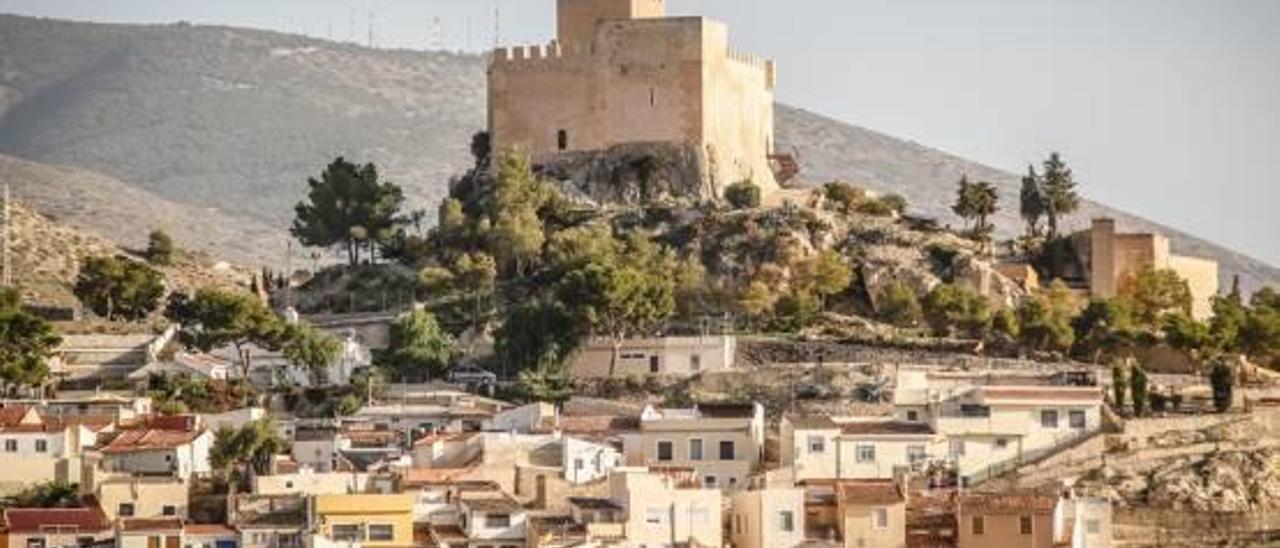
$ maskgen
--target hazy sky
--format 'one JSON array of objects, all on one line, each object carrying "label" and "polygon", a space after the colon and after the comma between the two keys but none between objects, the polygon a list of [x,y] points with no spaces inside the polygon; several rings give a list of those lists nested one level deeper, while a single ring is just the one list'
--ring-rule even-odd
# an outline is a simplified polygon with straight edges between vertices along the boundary
[{"label": "hazy sky", "polygon": [[[672,13],[700,13],[730,22],[734,42],[742,49],[779,59],[780,100],[1016,172],[1055,149],[1062,151],[1089,197],[1198,234],[1280,265],[1280,0],[668,0]],[[117,22],[170,22],[178,20],[257,27],[365,42],[372,11],[375,43],[381,47],[480,49],[494,44],[494,10],[499,7],[502,44],[543,42],[554,34],[554,0],[0,0],[0,12]]]}]

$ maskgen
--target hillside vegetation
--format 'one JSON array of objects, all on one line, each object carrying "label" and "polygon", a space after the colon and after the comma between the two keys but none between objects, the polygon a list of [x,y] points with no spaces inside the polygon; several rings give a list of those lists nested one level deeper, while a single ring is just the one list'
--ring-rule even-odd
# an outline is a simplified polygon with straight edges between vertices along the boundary
[{"label": "hillside vegetation", "polygon": [[[410,205],[432,211],[447,191],[448,180],[467,167],[469,137],[484,125],[484,60],[481,56],[368,49],[297,36],[243,29],[182,25],[147,26],[91,24],[0,15],[0,152],[53,164],[76,166],[108,175],[172,201],[247,217],[283,230],[315,167],[339,155],[380,165],[389,179],[404,186]],[[915,212],[955,222],[948,209],[956,181],[963,175],[996,183],[1009,205],[1017,194],[1018,177],[919,145],[780,104],[777,116],[779,149],[798,152],[806,180],[816,184],[837,179],[904,196]],[[1245,290],[1280,282],[1280,270],[1213,244],[1095,204],[1088,204],[1074,222],[1085,223],[1093,213],[1115,215],[1122,229],[1155,229],[1170,235],[1178,252],[1215,258],[1222,263],[1224,284],[1240,274]],[[1000,234],[1008,236],[1018,229],[1015,209],[1007,206],[995,219]]]}]

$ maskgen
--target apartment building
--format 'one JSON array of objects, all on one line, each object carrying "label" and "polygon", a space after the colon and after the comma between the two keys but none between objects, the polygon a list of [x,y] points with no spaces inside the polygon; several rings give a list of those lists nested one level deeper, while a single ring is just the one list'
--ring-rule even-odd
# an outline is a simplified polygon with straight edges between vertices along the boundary
[{"label": "apartment building", "polygon": [[730,489],[745,487],[747,479],[759,471],[763,454],[765,421],[764,410],[760,403],[744,404],[701,404],[685,409],[646,407],[641,414],[639,432],[624,436],[624,451],[628,465],[685,468],[693,470],[705,487]]},{"label": "apartment building", "polygon": [[102,465],[104,470],[110,472],[150,475],[170,475],[187,480],[194,475],[205,475],[212,471],[209,456],[214,434],[196,426],[192,420],[191,424],[178,428],[145,426],[139,429],[122,431],[100,450],[103,457]]},{"label": "apartment building", "polygon": [[971,493],[960,496],[957,505],[958,540],[956,548],[986,548],[997,546],[1004,548],[1036,548],[1053,546],[1054,518],[1057,501],[1056,497],[1026,493]]},{"label": "apartment building", "polygon": [[22,405],[0,407],[0,456],[5,464],[0,469],[0,495],[17,493],[31,484],[50,481],[60,481],[70,483],[80,483],[84,450],[94,444],[95,437],[93,429],[73,421],[42,417],[34,407]]},{"label": "apartment building", "polygon": [[523,548],[526,540],[526,523],[527,513],[520,503],[510,496],[499,491],[465,491],[459,496],[457,504],[460,510],[461,528],[472,546],[491,546],[495,548]]},{"label": "apartment building", "polygon": [[104,514],[97,506],[78,508],[8,508],[3,511],[3,530],[0,534],[8,547],[21,548],[67,548],[111,544],[114,540],[114,530]]},{"label": "apartment building", "polygon": [[903,422],[926,425],[946,442],[945,458],[954,465],[961,482],[982,481],[1018,464],[1046,455],[1062,447],[1091,436],[1101,429],[1103,394],[1099,387],[1058,384],[1051,378],[1026,376],[1003,376],[985,373],[940,373],[911,370],[899,371],[894,395],[895,415]]},{"label": "apartment building", "polygon": [[350,494],[346,495],[318,495],[314,497],[311,520],[311,529],[317,536],[330,542],[353,543],[369,547],[403,547],[414,545],[413,507],[415,498],[411,495],[397,494]]},{"label": "apartment building", "polygon": [[929,460],[941,456],[943,446],[940,436],[926,422],[912,422],[890,418],[840,417],[784,417],[780,427],[780,459],[790,480],[797,482],[816,479],[876,478],[890,479],[907,470],[918,470]]},{"label": "apartment building", "polygon": [[805,493],[803,488],[767,488],[758,490],[740,491],[732,495],[732,513],[729,526],[730,538],[735,548],[792,548],[804,544],[806,540],[805,509]]},{"label": "apartment building", "polygon": [[[631,468],[615,470],[610,479],[610,498],[620,509],[622,520],[622,535],[629,546],[662,546],[682,544],[711,547],[719,547],[723,544],[721,514],[723,501],[720,490],[700,487],[692,475]],[[615,536],[619,531],[609,529],[605,523],[597,521],[595,529],[601,536]]]},{"label": "apartment building", "polygon": [[592,339],[572,357],[568,369],[573,376],[581,378],[599,378],[613,376],[642,375],[664,375],[687,376],[708,372],[726,371],[734,369],[737,343],[735,337],[726,335],[629,339],[622,342],[615,363],[613,342],[601,339]]},{"label": "apartment building", "polygon": [[903,488],[893,480],[880,480],[876,481],[857,480],[838,483],[838,523],[844,546],[848,548],[903,548],[907,547],[906,534],[907,530],[906,515],[907,496]]}]

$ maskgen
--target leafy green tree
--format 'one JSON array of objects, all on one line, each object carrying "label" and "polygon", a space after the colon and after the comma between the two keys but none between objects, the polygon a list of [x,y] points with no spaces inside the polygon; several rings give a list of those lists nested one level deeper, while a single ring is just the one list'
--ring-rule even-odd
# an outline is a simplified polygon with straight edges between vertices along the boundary
[{"label": "leafy green tree", "polygon": [[373,247],[390,241],[405,220],[400,212],[405,200],[402,189],[395,184],[380,182],[377,168],[372,164],[356,165],[340,157],[329,164],[319,178],[309,178],[308,199],[295,207],[295,217],[291,232],[304,246],[326,248],[340,245],[346,249],[349,264],[353,266],[359,264],[362,246],[368,247],[370,259],[374,258]]},{"label": "leafy green tree", "polygon": [[159,308],[161,300],[165,292],[163,275],[147,265],[122,257],[92,257],[86,259],[79,272],[73,292],[81,302],[96,314],[112,321],[137,321],[143,319]]},{"label": "leafy green tree", "polygon": [[1016,311],[1008,308],[999,308],[993,315],[989,335],[989,340],[999,346],[1007,348],[1012,347],[1019,340],[1021,333],[1021,329]]},{"label": "leafy green tree", "polygon": [[1184,313],[1190,315],[1192,308],[1192,296],[1187,282],[1178,275],[1176,271],[1169,269],[1157,270],[1149,267],[1125,278],[1120,287],[1119,296],[1127,302],[1133,311],[1134,317],[1140,326],[1150,329],[1158,329],[1161,325],[1161,318],[1168,313]]},{"label": "leafy green tree", "polygon": [[734,183],[725,188],[724,195],[726,201],[735,209],[751,209],[760,207],[761,203],[761,188],[748,179],[737,183]]},{"label": "leafy green tree", "polygon": [[825,310],[827,299],[844,291],[849,287],[853,280],[853,270],[846,260],[838,252],[828,249],[814,256],[799,261],[793,268],[795,276],[795,283],[801,291],[812,293],[817,299],[819,310]]},{"label": "leafy green tree", "polygon": [[936,336],[963,336],[981,340],[985,339],[990,328],[993,316],[989,300],[968,287],[951,284],[941,284],[934,288],[925,298],[922,304],[923,314],[926,322]]},{"label": "leafy green tree", "polygon": [[495,350],[505,367],[513,367],[518,373],[550,364],[561,365],[580,345],[584,334],[579,321],[558,301],[537,301],[510,308],[502,324],[495,332]]},{"label": "leafy green tree", "polygon": [[1072,171],[1065,163],[1058,152],[1052,152],[1047,160],[1043,163],[1042,188],[1046,216],[1048,223],[1048,239],[1052,241],[1058,238],[1061,221],[1067,216],[1075,212],[1080,207],[1081,199],[1076,189],[1077,184],[1074,180]]},{"label": "leafy green tree", "polygon": [[900,327],[911,327],[918,324],[922,315],[922,310],[915,292],[903,282],[893,281],[883,287],[876,302],[877,315],[884,321]]},{"label": "leafy green tree", "polygon": [[448,367],[455,353],[455,342],[439,325],[434,315],[425,310],[416,310],[397,320],[391,327],[388,348],[380,357],[379,363],[395,380],[413,382],[418,382],[440,377]]},{"label": "leafy green tree", "polygon": [[1075,355],[1086,356],[1096,362],[1106,353],[1112,352],[1133,342],[1136,336],[1131,309],[1126,301],[1119,299],[1092,299],[1072,324],[1075,335]]},{"label": "leafy green tree", "polygon": [[49,364],[61,342],[61,338],[53,326],[45,320],[22,309],[19,292],[10,288],[0,288],[0,380],[9,385],[36,387],[42,385],[50,374]]},{"label": "leafy green tree", "polygon": [[1211,326],[1196,320],[1188,314],[1180,312],[1164,316],[1162,330],[1166,344],[1183,351],[1196,358],[1200,358],[1207,352],[1214,352],[1217,348]]},{"label": "leafy green tree", "polygon": [[572,306],[576,316],[595,334],[606,337],[611,341],[612,349],[610,375],[615,373],[622,342],[628,338],[648,333],[673,314],[675,285],[672,274],[674,261],[667,252],[659,250],[653,243],[636,234],[627,240],[626,248],[619,257],[607,255],[591,258],[567,273],[557,288],[559,298]]},{"label": "leafy green tree", "polygon": [[1121,411],[1126,405],[1126,399],[1129,392],[1128,372],[1127,364],[1119,361],[1112,365],[1111,373],[1112,375],[1112,387],[1113,403],[1117,411]]},{"label": "leafy green tree", "polygon": [[782,331],[795,332],[811,325],[821,310],[821,306],[818,300],[812,293],[805,291],[791,291],[778,298],[774,306],[774,327]]},{"label": "leafy green tree", "polygon": [[1147,410],[1148,388],[1148,381],[1146,372],[1139,366],[1134,365],[1131,370],[1129,382],[1134,415],[1140,417],[1145,415]]},{"label": "leafy green tree", "polygon": [[248,379],[252,366],[251,345],[272,351],[280,350],[286,336],[286,324],[256,296],[243,293],[217,289],[206,288],[200,290],[191,298],[180,298],[172,299],[165,315],[171,320],[182,325],[181,340],[186,346],[208,352],[231,344],[236,350],[241,368],[241,378]]},{"label": "leafy green tree", "polygon": [[971,182],[964,175],[959,182],[956,201],[951,210],[965,220],[972,238],[981,242],[988,242],[993,232],[993,228],[988,219],[999,210],[998,204],[999,200],[998,191],[993,184],[985,182]]},{"label": "leafy green tree", "polygon": [[537,367],[521,370],[518,376],[517,387],[527,400],[560,403],[566,401],[574,395],[574,388],[572,380],[564,371],[563,361],[566,354],[553,344],[545,348],[537,360]]},{"label": "leafy green tree", "polygon": [[861,190],[846,183],[835,181],[823,185],[823,198],[829,203],[831,208],[839,212],[847,215],[856,211],[858,205],[865,200],[865,193]]},{"label": "leafy green tree", "polygon": [[1018,312],[1022,341],[1025,346],[1033,350],[1065,352],[1071,348],[1075,340],[1075,333],[1072,327],[1072,321],[1075,316],[1075,303],[1068,288],[1058,279],[1044,292],[1026,299],[1019,305]]},{"label": "leafy green tree", "polygon": [[534,175],[529,158],[525,155],[510,153],[499,154],[493,194],[488,206],[491,229],[489,233],[493,254],[507,271],[519,276],[523,274],[525,266],[540,253],[545,240],[542,222],[537,213],[551,198],[551,190]]},{"label": "leafy green tree", "polygon": [[1280,355],[1280,308],[1274,308],[1268,305],[1258,304],[1251,309],[1241,334],[1241,347],[1252,356],[1269,357],[1274,358]]},{"label": "leafy green tree", "polygon": [[172,238],[165,232],[161,230],[156,230],[150,233],[146,253],[147,260],[150,264],[158,266],[167,266],[172,263],[175,247]]},{"label": "leafy green tree", "polygon": [[1234,396],[1235,375],[1231,366],[1225,361],[1219,361],[1210,372],[1210,381],[1215,409],[1220,413],[1227,411],[1231,407]]},{"label": "leafy green tree", "polygon": [[1027,175],[1022,178],[1020,194],[1020,213],[1026,228],[1026,238],[1035,239],[1041,237],[1041,224],[1048,211],[1048,204],[1041,187],[1042,182],[1040,177],[1036,172],[1034,166],[1029,166]]},{"label": "leafy green tree", "polygon": [[78,484],[57,480],[52,480],[30,486],[12,497],[13,507],[26,508],[75,508],[81,506]]},{"label": "leafy green tree", "polygon": [[287,450],[287,444],[269,420],[264,419],[247,423],[237,429],[225,426],[217,432],[209,454],[212,467],[221,473],[226,474],[238,467],[242,467],[247,478],[249,470],[259,474],[268,473],[272,457]]},{"label": "leafy green tree", "polygon": [[1224,296],[1216,296],[1212,298],[1213,317],[1210,322],[1209,328],[1213,347],[1224,352],[1235,352],[1239,350],[1241,345],[1241,334],[1248,322],[1249,310],[1243,299],[1239,284],[1239,279],[1237,275],[1233,280],[1231,292]]},{"label": "leafy green tree", "polygon": [[289,363],[307,372],[312,380],[312,386],[320,386],[328,383],[327,371],[340,357],[343,345],[333,337],[307,324],[288,325],[285,332],[282,354]]}]

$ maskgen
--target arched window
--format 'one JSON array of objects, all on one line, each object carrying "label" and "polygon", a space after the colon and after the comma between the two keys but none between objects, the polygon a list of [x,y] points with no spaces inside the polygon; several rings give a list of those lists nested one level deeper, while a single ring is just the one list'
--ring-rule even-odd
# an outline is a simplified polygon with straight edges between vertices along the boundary
[{"label": "arched window", "polygon": [[569,144],[569,140],[567,131],[563,129],[559,129],[557,135],[558,147],[560,151],[564,151],[568,149]]}]

